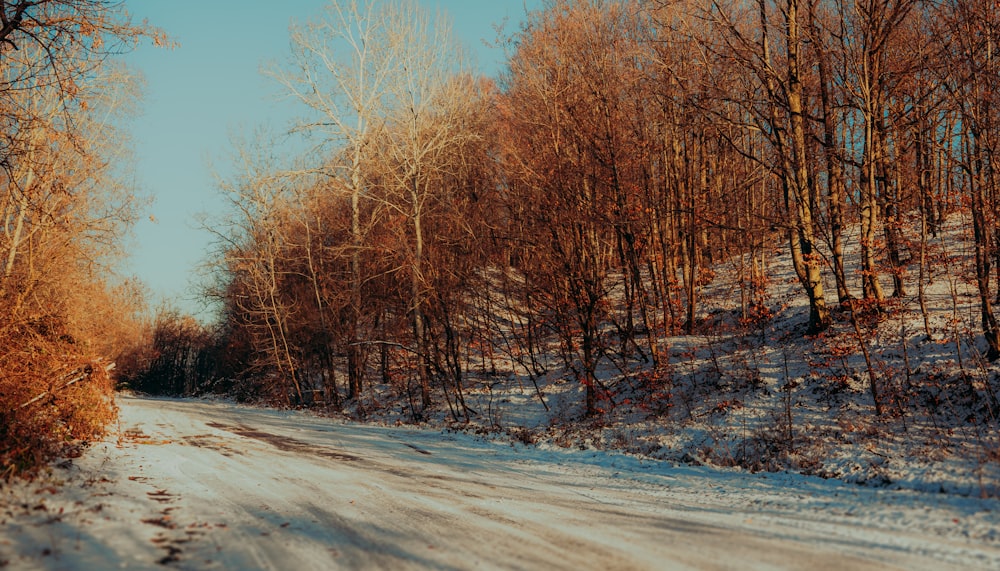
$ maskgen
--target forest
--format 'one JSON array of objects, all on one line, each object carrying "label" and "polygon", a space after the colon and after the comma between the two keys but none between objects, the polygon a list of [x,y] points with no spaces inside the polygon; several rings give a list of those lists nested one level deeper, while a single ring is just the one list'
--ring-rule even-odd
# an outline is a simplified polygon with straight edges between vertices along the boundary
[{"label": "forest", "polygon": [[[156,29],[135,25],[100,0],[5,2],[0,39],[5,172],[0,299],[5,311],[0,347],[3,461],[9,473],[41,454],[35,440],[49,430],[48,445],[97,432],[114,415],[106,363],[115,363],[114,382],[136,391],[173,395],[217,394],[284,407],[310,407],[363,419],[391,409],[418,423],[443,414],[451,423],[501,428],[476,395],[514,382],[547,410],[546,390],[556,377],[578,385],[580,400],[563,421],[593,425],[624,409],[665,424],[740,409],[756,394],[776,394],[768,433],[729,460],[758,469],[795,447],[794,399],[802,390],[847,393],[871,425],[915,418],[981,428],[996,425],[1000,330],[994,305],[1000,302],[1000,187],[993,150],[1000,142],[1000,66],[994,53],[1000,33],[1000,9],[992,0],[641,0],[550,0],[499,40],[507,61],[499,78],[477,76],[443,18],[407,1],[330,0],[325,13],[289,29],[290,57],[266,70],[306,114],[288,133],[309,141],[309,152],[290,155],[266,132],[233,142],[238,175],[221,183],[230,214],[211,224],[218,237],[205,294],[220,307],[218,321],[207,325],[170,308],[149,316],[135,285],[107,279],[118,236],[138,207],[121,178],[124,150],[107,115],[127,114],[133,99],[107,55],[140,38],[166,41]],[[954,367],[920,366],[918,346],[943,347]],[[942,303],[955,309],[968,291],[975,318],[938,319]],[[763,378],[764,360],[784,358],[781,378]],[[679,368],[699,350],[711,354],[694,373]],[[84,367],[102,379],[60,388]],[[816,353],[836,362],[837,372],[817,374]],[[893,355],[878,351],[874,339],[895,335]],[[774,294],[788,285],[795,301]],[[779,260],[793,271],[779,279]]]}]

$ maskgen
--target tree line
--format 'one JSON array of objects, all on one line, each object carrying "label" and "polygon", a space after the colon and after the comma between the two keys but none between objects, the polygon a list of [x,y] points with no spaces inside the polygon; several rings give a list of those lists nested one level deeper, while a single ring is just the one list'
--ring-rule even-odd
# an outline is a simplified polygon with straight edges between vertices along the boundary
[{"label": "tree line", "polygon": [[131,22],[120,2],[104,0],[14,0],[0,3],[0,344],[0,478],[31,471],[73,439],[86,439],[101,433],[114,414],[110,371],[112,358],[132,342],[142,301],[141,286],[117,277],[112,270],[121,253],[121,239],[136,215],[138,200],[130,183],[121,122],[133,111],[138,95],[138,79],[116,63],[114,57],[144,37],[163,43],[163,34],[143,23]]},{"label": "tree line", "polygon": [[[467,64],[445,21],[410,2],[331,1],[323,14],[290,30],[292,50],[288,62],[269,71],[309,113],[291,132],[307,135],[314,152],[290,157],[268,134],[235,145],[240,175],[223,183],[232,216],[216,225],[220,247],[214,259],[217,280],[208,292],[222,307],[220,324],[198,343],[184,343],[187,364],[207,350],[225,356],[193,374],[204,387],[221,382],[288,404],[355,402],[360,410],[374,405],[373,382],[395,387],[416,419],[442,398],[456,420],[471,417],[464,396],[471,375],[516,374],[534,382],[558,366],[585,386],[585,411],[596,415],[610,396],[599,370],[666,367],[666,336],[698,331],[705,324],[700,298],[720,262],[735,264],[739,323],[760,323],[781,311],[768,299],[769,265],[778,252],[791,257],[800,290],[809,307],[804,335],[819,335],[830,326],[837,307],[852,317],[894,299],[915,295],[927,317],[925,289],[933,267],[927,244],[952,213],[968,217],[974,258],[974,283],[989,360],[1000,358],[1000,331],[993,306],[1000,298],[997,164],[1000,13],[993,0],[680,0],[676,1],[548,0],[502,43],[507,62],[498,79],[478,77]],[[180,322],[167,319],[162,327],[176,331]]]}]

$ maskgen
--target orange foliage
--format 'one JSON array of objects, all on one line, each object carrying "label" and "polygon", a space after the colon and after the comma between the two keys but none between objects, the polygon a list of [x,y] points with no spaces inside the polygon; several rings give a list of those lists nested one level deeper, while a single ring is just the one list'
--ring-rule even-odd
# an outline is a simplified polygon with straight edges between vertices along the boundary
[{"label": "orange foliage", "polygon": [[133,333],[135,315],[143,300],[127,284],[116,287],[108,277],[107,267],[117,253],[116,240],[134,217],[135,198],[130,186],[120,180],[115,158],[119,157],[123,139],[114,122],[130,112],[132,80],[104,63],[145,36],[163,42],[162,34],[144,24],[133,24],[121,3],[102,0],[15,0],[0,4],[0,125],[6,136],[0,154],[0,259],[0,329],[0,477],[31,473],[70,444],[99,437],[115,415],[110,374],[112,359]]},{"label": "orange foliage", "polygon": [[48,324],[38,323],[29,326],[5,329],[0,345],[0,368],[5,372],[0,378],[0,476],[7,478],[17,475],[29,475],[51,458],[66,451],[75,444],[102,436],[106,427],[117,415],[112,393],[113,385],[106,361],[87,358],[75,353],[74,341],[64,332],[48,330]]}]

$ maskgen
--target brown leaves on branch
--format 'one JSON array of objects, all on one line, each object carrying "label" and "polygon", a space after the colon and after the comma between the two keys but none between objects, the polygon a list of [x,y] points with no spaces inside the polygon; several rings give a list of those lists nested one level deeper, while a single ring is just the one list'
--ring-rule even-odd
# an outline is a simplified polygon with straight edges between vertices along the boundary
[{"label": "brown leaves on branch", "polygon": [[[136,81],[108,59],[146,36],[162,42],[162,34],[146,25],[131,22],[121,3],[101,0],[18,0],[0,3],[0,192],[0,312],[5,316],[0,328],[0,431],[0,471],[4,476],[31,471],[70,441],[93,439],[114,416],[112,382],[104,366],[129,344],[143,301],[138,287],[111,275],[110,265],[121,253],[118,240],[134,218],[138,201],[133,189],[121,179],[127,139],[120,131],[121,122],[134,108]],[[75,383],[64,382],[73,371],[91,371]]]}]

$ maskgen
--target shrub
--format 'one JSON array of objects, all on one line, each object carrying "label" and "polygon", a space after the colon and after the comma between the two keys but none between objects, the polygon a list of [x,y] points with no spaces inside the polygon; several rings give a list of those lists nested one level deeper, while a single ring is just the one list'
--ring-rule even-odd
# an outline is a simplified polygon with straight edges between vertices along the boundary
[{"label": "shrub", "polygon": [[113,383],[110,377],[111,364],[98,359],[89,359],[74,353],[75,343],[69,337],[41,335],[36,327],[25,327],[14,331],[8,330],[0,342],[0,423],[0,475],[4,480],[16,476],[30,476],[46,463],[61,454],[66,453],[69,447],[103,436],[106,426],[115,419],[117,410],[113,398]]}]

